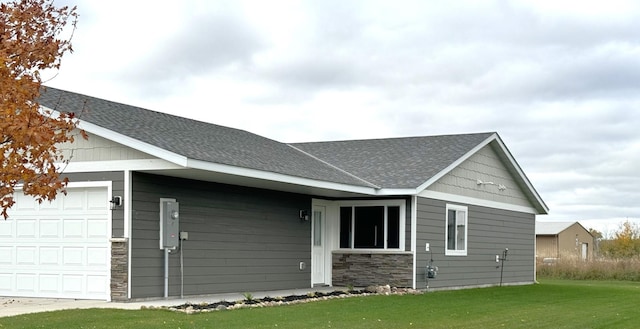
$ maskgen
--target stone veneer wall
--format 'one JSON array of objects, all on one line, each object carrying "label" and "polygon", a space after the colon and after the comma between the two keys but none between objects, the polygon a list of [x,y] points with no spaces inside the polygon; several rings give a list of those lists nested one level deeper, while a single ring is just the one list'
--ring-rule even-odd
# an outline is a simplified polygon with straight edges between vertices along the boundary
[{"label": "stone veneer wall", "polygon": [[112,301],[123,301],[128,300],[128,238],[113,238],[111,241],[111,275],[110,292]]},{"label": "stone veneer wall", "polygon": [[364,287],[372,285],[389,285],[395,287],[412,287],[412,267],[413,256],[409,253],[347,253],[333,252],[332,263],[332,284],[335,286],[345,286]]}]

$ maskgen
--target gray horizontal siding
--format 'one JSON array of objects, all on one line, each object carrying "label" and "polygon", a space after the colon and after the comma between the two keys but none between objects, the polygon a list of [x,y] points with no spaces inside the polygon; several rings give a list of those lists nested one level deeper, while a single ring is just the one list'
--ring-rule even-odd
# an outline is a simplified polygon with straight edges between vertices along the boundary
[{"label": "gray horizontal siding", "polygon": [[[429,288],[459,287],[498,284],[500,280],[500,264],[495,262],[496,253],[500,255],[505,248],[509,248],[508,261],[504,263],[503,283],[511,283],[534,282],[534,235],[535,215],[530,214],[455,203],[468,207],[468,256],[445,256],[445,218],[446,202],[418,197],[417,217],[417,269],[416,280],[418,288],[426,288],[425,267],[433,254],[434,265],[439,267],[437,278],[429,280]],[[430,243],[432,253],[424,251],[426,242]]]},{"label": "gray horizontal siding", "polygon": [[[515,179],[518,174],[510,172],[499,156],[495,149],[495,142],[484,147],[429,187],[429,190],[435,191],[504,203],[518,205],[526,207],[531,207],[531,203],[524,192],[527,188],[520,185]],[[492,182],[493,184],[477,184],[478,179],[484,182]],[[499,189],[498,185],[503,185],[506,189]]]},{"label": "gray horizontal siding", "polygon": [[[162,296],[164,292],[164,253],[159,248],[159,198],[175,198],[180,204],[180,230],[189,232],[189,240],[183,242],[184,294],[189,295],[234,292],[245,292],[310,287],[310,260],[311,250],[310,221],[302,221],[297,217],[300,209],[311,209],[311,200],[309,196],[263,190],[137,173],[134,173],[132,180],[133,198],[132,247],[132,298],[155,297]],[[169,296],[180,295],[180,273],[179,252],[170,255],[170,269]],[[306,270],[299,270],[299,262],[306,262]]]},{"label": "gray horizontal siding", "polygon": [[[65,174],[63,175],[69,179],[69,182],[80,182],[103,181],[112,181],[112,195],[108,197],[116,196],[120,196],[124,197],[124,172],[120,171],[116,171],[114,172],[103,172],[81,173]],[[112,211],[112,237],[124,237],[124,208],[121,207]]]}]

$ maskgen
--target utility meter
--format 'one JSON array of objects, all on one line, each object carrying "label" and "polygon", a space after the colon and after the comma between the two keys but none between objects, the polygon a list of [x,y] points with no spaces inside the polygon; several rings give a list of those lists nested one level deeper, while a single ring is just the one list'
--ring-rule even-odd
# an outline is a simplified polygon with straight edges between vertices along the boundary
[{"label": "utility meter", "polygon": [[174,199],[161,199],[160,206],[160,249],[176,249],[179,244],[179,203]]}]

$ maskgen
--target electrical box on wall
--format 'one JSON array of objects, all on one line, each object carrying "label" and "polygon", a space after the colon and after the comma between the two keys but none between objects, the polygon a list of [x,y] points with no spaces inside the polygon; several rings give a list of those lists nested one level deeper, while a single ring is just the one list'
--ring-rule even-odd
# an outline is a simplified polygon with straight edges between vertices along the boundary
[{"label": "electrical box on wall", "polygon": [[180,236],[179,231],[179,203],[174,199],[168,199],[162,198],[160,201],[160,249],[176,249],[179,244],[179,240]]}]

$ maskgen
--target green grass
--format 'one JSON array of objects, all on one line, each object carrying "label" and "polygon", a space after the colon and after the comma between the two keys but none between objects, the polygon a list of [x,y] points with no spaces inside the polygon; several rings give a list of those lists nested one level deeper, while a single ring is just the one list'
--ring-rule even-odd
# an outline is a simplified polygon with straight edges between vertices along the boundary
[{"label": "green grass", "polygon": [[277,307],[245,309],[194,314],[190,315],[164,310],[116,310],[100,309],[59,311],[0,318],[0,328],[184,328],[415,328],[638,328],[640,321],[640,282],[627,282],[547,280],[538,285],[497,287],[491,288],[433,292],[421,295],[356,297]]}]

